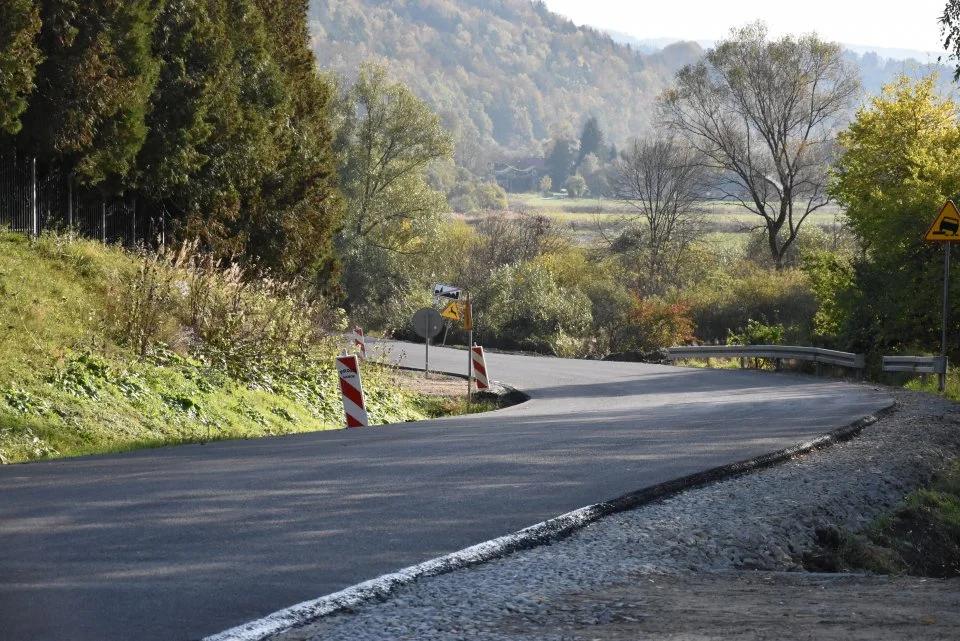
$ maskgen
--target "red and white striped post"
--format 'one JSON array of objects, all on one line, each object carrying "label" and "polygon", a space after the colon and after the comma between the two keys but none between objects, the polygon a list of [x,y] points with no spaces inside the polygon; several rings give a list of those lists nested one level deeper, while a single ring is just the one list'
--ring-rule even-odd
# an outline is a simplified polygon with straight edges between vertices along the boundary
[{"label": "red and white striped post", "polygon": [[346,418],[346,423],[348,428],[369,426],[369,420],[365,405],[360,373],[359,360],[356,355],[342,355],[337,357],[336,362]]},{"label": "red and white striped post", "polygon": [[361,361],[367,360],[367,354],[366,352],[364,334],[362,328],[353,328],[354,342],[354,346],[357,348]]},{"label": "red and white striped post", "polygon": [[489,388],[489,384],[483,349],[481,346],[472,346],[472,373],[478,390]]}]

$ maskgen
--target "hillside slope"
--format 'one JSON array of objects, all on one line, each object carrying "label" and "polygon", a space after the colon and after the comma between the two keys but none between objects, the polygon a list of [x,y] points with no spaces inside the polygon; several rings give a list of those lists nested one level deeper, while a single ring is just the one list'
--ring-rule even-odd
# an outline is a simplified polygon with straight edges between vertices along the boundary
[{"label": "hillside slope", "polygon": [[[197,300],[191,295],[207,282],[210,301],[221,296],[225,278],[191,271],[96,242],[48,235],[36,240],[0,229],[0,293],[6,301],[0,312],[0,463],[217,439],[254,437],[341,428],[345,419],[332,358],[343,342],[338,335],[318,340],[309,352],[289,353],[273,362],[256,352],[243,359],[203,340],[185,321]],[[372,424],[425,418],[419,399],[396,389],[389,368],[364,366],[364,386]],[[256,324],[268,324],[256,314],[275,316],[289,302],[244,283],[230,290],[240,299],[248,299],[235,315],[218,314],[215,320],[223,325],[242,326],[246,315]],[[145,341],[142,354],[121,338],[123,324],[136,323],[151,336],[167,339]],[[144,293],[169,286],[172,296],[155,298],[153,319]],[[168,275],[164,279],[146,278],[159,267]]]},{"label": "hillside slope", "polygon": [[311,0],[309,19],[315,53],[320,66],[351,75],[362,61],[375,60],[386,63],[396,77],[409,85],[440,114],[446,127],[460,135],[462,154],[477,147],[496,152],[540,154],[539,144],[558,126],[576,134],[587,118],[595,115],[610,140],[617,144],[648,129],[653,98],[670,83],[677,69],[697,58],[703,51],[694,43],[678,43],[654,54],[640,53],[591,28],[578,28],[570,21],[547,10],[543,3],[523,0]]},{"label": "hillside slope", "polygon": [[[459,138],[457,164],[480,173],[488,161],[517,157],[544,156],[543,143],[553,137],[575,138],[588,117],[596,117],[608,141],[621,147],[628,138],[648,132],[651,121],[653,100],[672,82],[677,69],[698,59],[704,50],[695,42],[647,43],[588,27],[578,27],[571,21],[550,11],[538,0],[310,0],[309,19],[313,49],[320,66],[352,77],[362,62],[374,60],[387,65],[393,77],[407,84],[441,116],[445,127]],[[876,54],[848,52],[848,59],[860,68],[866,94],[875,94],[901,71],[915,76],[939,70],[942,88],[950,90],[951,68],[908,60],[885,59]]]}]

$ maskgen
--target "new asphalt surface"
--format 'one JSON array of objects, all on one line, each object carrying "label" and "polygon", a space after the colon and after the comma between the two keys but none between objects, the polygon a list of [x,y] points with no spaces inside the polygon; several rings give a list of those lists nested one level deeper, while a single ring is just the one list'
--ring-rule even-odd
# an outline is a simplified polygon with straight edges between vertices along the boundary
[{"label": "new asphalt surface", "polygon": [[[531,395],[530,402],[489,414],[368,428],[160,449],[113,455],[0,467],[0,638],[13,640],[130,641],[198,639],[305,600],[517,530],[571,510],[689,474],[774,451],[843,426],[892,404],[890,397],[867,386],[791,375],[487,354],[490,375]],[[464,373],[466,351],[430,348],[431,368]],[[410,366],[423,365],[423,346],[394,344],[390,351]]]}]

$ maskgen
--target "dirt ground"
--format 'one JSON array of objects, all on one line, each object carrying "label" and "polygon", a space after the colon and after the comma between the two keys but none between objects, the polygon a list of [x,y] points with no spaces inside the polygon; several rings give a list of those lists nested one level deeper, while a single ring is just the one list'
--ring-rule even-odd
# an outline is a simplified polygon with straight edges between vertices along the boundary
[{"label": "dirt ground", "polygon": [[890,640],[957,641],[960,637],[960,579],[945,580],[836,574],[734,572],[717,574],[641,575],[631,584],[544,601],[538,614],[513,614],[502,620],[502,632],[530,639],[550,637],[573,641],[632,641],[636,640],[681,641],[731,640],[746,641],[867,641]]},{"label": "dirt ground", "polygon": [[403,390],[434,397],[448,397],[465,396],[467,391],[467,379],[436,373],[426,375],[422,372],[397,370],[393,375],[395,384]]}]

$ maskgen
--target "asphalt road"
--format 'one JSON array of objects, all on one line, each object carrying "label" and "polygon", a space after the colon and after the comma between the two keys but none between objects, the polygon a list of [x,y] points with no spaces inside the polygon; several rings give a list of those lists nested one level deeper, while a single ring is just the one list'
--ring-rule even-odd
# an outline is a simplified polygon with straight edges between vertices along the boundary
[{"label": "asphalt road", "polygon": [[[707,370],[488,354],[490,375],[532,395],[530,402],[491,414],[361,429],[161,449],[115,455],[0,467],[0,638],[9,640],[170,641],[198,639],[299,602],[520,529],[566,512],[671,479],[779,449],[842,426],[891,404],[889,396],[865,386],[770,373]],[[431,366],[462,372],[467,368],[465,351],[431,349]],[[423,346],[400,346],[410,364],[422,359]]]}]

